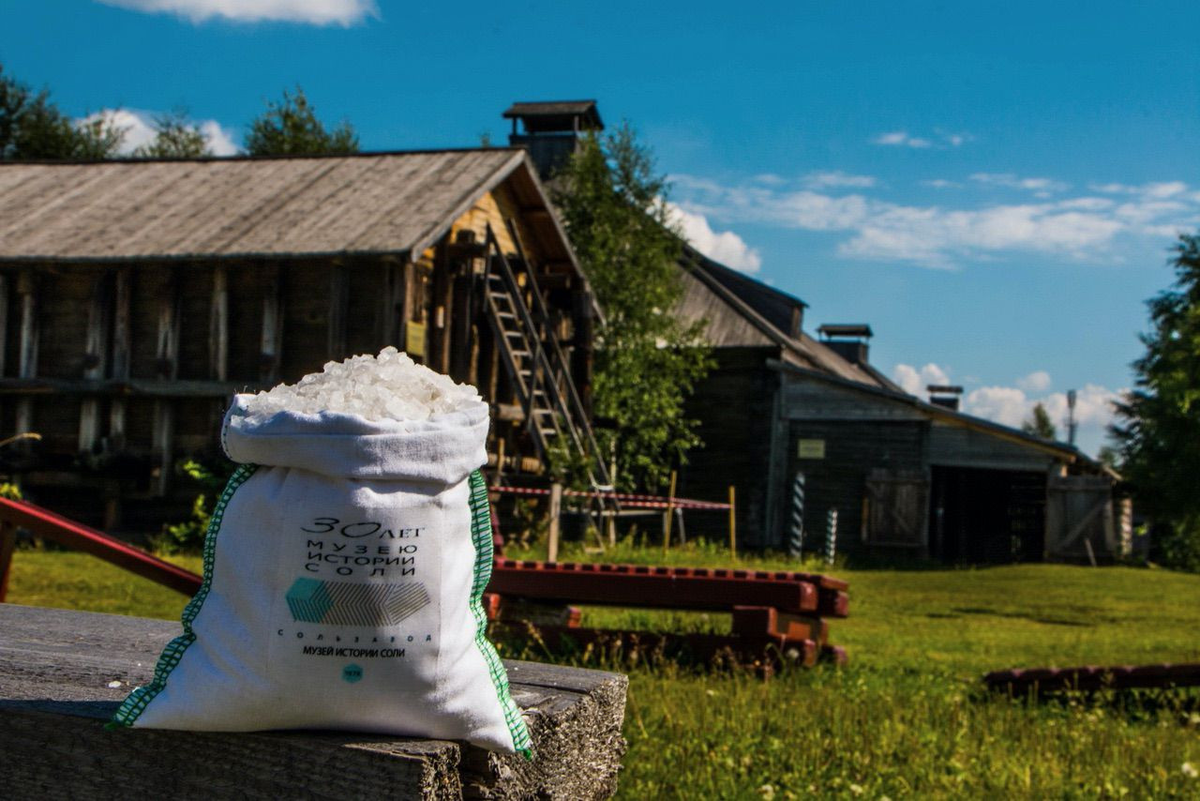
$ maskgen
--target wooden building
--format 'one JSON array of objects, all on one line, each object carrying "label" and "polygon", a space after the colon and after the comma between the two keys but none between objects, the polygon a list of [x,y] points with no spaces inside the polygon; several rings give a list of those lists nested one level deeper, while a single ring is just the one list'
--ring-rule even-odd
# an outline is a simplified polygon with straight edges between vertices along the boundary
[{"label": "wooden building", "polygon": [[[804,303],[689,250],[682,264],[686,293],[678,313],[691,320],[703,320],[719,366],[698,387],[688,410],[698,420],[705,447],[692,452],[681,477],[681,495],[718,499],[732,482],[742,502],[738,529],[748,547],[786,549],[795,524],[797,476],[804,476],[802,517],[807,549],[822,548],[829,509],[838,509],[838,551],[935,558],[955,562],[1107,558],[1126,549],[1115,522],[1111,492],[1115,475],[1076,449],[963,413],[948,401],[929,402],[908,394],[869,364],[866,326],[821,326],[822,342],[803,332]],[[707,521],[697,515],[688,530],[703,532]],[[713,535],[719,534],[720,521],[712,521]]]},{"label": "wooden building", "polygon": [[326,362],[395,345],[436,370],[476,385],[493,405],[492,460],[511,470],[537,471],[548,442],[559,435],[587,447],[594,299],[532,165],[520,148],[501,148],[313,157],[0,164],[0,431],[38,432],[41,442],[26,441],[0,449],[0,463],[41,501],[107,527],[153,528],[192,487],[174,491],[175,464],[184,456],[216,456],[218,425],[231,393],[295,380]]}]

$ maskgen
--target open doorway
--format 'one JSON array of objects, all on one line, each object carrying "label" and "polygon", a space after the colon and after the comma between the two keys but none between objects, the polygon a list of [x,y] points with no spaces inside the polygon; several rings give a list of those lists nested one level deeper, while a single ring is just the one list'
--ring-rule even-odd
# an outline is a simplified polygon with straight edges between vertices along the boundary
[{"label": "open doorway", "polygon": [[1038,472],[933,466],[932,470],[929,543],[931,556],[946,562],[1003,563],[1021,561],[1039,561],[1043,560],[1045,537],[1046,475]]}]

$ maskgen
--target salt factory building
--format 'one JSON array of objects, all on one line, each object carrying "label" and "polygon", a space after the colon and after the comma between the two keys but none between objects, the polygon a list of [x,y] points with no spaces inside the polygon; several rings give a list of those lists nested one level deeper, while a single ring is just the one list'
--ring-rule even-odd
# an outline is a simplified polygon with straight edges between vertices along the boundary
[{"label": "salt factory building", "polygon": [[[953,391],[921,399],[906,393],[869,362],[870,327],[865,325],[820,325],[815,339],[804,330],[806,303],[685,247],[679,266],[685,292],[677,313],[690,322],[702,322],[718,366],[698,386],[686,412],[699,422],[703,448],[693,449],[680,473],[679,494],[695,498],[723,500],[730,484],[737,488],[739,540],[749,548],[786,550],[800,521],[809,551],[822,547],[829,510],[838,510],[838,550],[889,557],[930,557],[952,562],[997,562],[1054,558],[1079,560],[1111,558],[1129,548],[1130,511],[1113,503],[1114,474],[1079,450],[960,412]],[[577,145],[580,134],[604,128],[594,100],[514,104],[503,115],[514,122],[510,143],[527,148],[543,177],[550,177]],[[687,524],[690,533],[724,537],[725,520],[697,513]]]},{"label": "salt factory building", "polygon": [[0,462],[38,502],[105,528],[154,529],[196,491],[175,485],[175,464],[186,456],[217,456],[219,424],[230,394],[294,380],[330,361],[395,345],[436,370],[476,385],[492,405],[491,459],[535,470],[550,438],[588,438],[592,329],[598,309],[537,175],[521,148],[473,149],[341,156],[0,164],[0,431],[39,433],[42,438],[0,448]]}]

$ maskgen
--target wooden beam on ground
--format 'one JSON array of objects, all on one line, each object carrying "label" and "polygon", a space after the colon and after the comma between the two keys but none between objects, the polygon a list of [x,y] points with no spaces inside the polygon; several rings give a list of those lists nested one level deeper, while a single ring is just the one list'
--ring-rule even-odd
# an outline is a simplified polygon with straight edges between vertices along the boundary
[{"label": "wooden beam on ground", "polygon": [[0,604],[0,751],[5,757],[4,793],[10,798],[44,798],[49,787],[55,797],[218,798],[272,799],[302,797],[439,799],[482,798],[604,799],[614,794],[625,743],[621,733],[628,680],[620,674],[517,661],[503,663],[513,697],[529,724],[535,758],[493,753],[452,741],[341,732],[218,733],[136,729],[110,733],[102,728],[132,687],[149,681],[162,648],[181,631],[178,622]]}]

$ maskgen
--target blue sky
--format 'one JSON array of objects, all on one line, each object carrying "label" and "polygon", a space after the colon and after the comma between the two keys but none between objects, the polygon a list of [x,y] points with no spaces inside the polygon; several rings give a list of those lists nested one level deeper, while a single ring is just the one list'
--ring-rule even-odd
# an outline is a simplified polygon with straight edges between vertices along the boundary
[{"label": "blue sky", "polygon": [[513,100],[596,98],[606,122],[631,121],[673,180],[672,196],[687,231],[703,250],[809,302],[808,330],[823,322],[868,322],[873,326],[872,361],[915,391],[933,379],[964,384],[968,410],[1014,424],[1040,399],[1060,420],[1067,388],[1080,390],[1081,445],[1092,452],[1100,445],[1111,394],[1128,386],[1146,319],[1144,300],[1170,283],[1169,250],[1176,232],[1200,229],[1200,50],[1193,41],[1200,11],[1193,3],[645,3],[424,3],[357,0],[1,0],[0,61],[10,75],[50,91],[61,108],[76,116],[119,108],[132,146],[150,115],[184,105],[221,152],[237,148],[247,123],[284,89],[301,84],[325,120],[351,120],[367,150],[474,145],[484,133],[503,143],[508,127],[498,114]]}]

